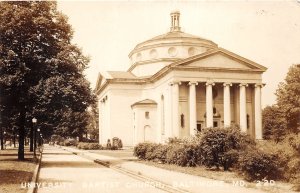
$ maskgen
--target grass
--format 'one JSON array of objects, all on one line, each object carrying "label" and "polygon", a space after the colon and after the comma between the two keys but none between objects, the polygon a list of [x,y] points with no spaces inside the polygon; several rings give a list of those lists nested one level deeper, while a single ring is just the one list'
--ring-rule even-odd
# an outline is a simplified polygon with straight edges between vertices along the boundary
[{"label": "grass", "polygon": [[109,156],[122,159],[131,159],[129,160],[135,159],[133,160],[137,159],[133,156],[133,150],[131,149],[127,149],[125,150],[89,150],[90,152],[99,154],[107,156]]},{"label": "grass", "polygon": [[33,159],[33,153],[28,151],[30,150],[26,146],[25,151],[25,160],[21,161],[17,160],[17,155],[18,149],[16,148],[1,150],[0,151],[0,187],[1,193],[9,193],[14,192],[23,193],[27,192],[27,189],[21,188],[21,183],[24,182],[30,182],[33,175],[34,170],[36,166],[36,162]]},{"label": "grass", "polygon": [[297,193],[291,190],[293,185],[279,181],[276,181],[274,186],[273,186],[269,183],[259,182],[261,183],[255,182],[249,182],[245,181],[241,175],[234,171],[226,171],[213,169],[209,169],[203,166],[191,167],[182,167],[177,165],[171,164],[164,164],[156,162],[150,161],[139,160],[136,162],[140,163],[160,168],[168,170],[173,171],[184,173],[192,175],[197,176],[223,181],[231,184],[234,182],[238,181],[243,180],[248,188],[257,188],[268,192],[275,193],[281,193],[285,192],[292,193]]}]

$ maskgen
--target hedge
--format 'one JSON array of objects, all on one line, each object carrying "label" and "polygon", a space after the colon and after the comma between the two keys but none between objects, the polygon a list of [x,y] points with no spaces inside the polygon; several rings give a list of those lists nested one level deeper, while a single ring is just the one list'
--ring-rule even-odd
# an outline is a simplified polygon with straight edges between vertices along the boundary
[{"label": "hedge", "polygon": [[94,150],[103,149],[101,145],[97,143],[92,143],[80,142],[79,144],[78,142],[77,148],[79,149],[90,150]]}]

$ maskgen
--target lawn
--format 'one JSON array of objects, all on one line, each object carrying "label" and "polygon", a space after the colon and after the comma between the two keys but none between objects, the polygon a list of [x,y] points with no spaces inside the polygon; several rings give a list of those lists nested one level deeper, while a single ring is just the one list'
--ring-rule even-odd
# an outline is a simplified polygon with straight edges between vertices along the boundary
[{"label": "lawn", "polygon": [[15,192],[20,193],[27,192],[28,189],[22,189],[21,187],[21,183],[24,182],[30,182],[33,175],[34,170],[36,166],[36,164],[33,159],[33,153],[28,151],[30,150],[26,146],[25,151],[25,159],[26,160],[22,161],[17,160],[17,152],[18,152],[17,148],[8,149],[2,150],[0,150],[0,187],[1,193],[8,193]]},{"label": "lawn", "polygon": [[209,169],[203,166],[191,167],[182,167],[177,165],[169,164],[163,164],[156,162],[150,161],[138,160],[137,162],[144,164],[149,165],[168,170],[180,172],[192,175],[209,178],[211,179],[220,180],[231,184],[238,181],[243,180],[244,183],[245,181],[246,187],[254,188],[258,188],[272,193],[282,193],[284,192],[293,193],[291,184],[282,182],[280,181],[276,181],[274,185],[270,183],[262,182],[248,182],[242,179],[244,178],[236,172],[232,171],[225,171],[221,170]]},{"label": "lawn", "polygon": [[122,150],[89,150],[90,152],[99,154],[107,156],[109,156],[122,159],[125,160],[134,160],[138,159],[134,156],[133,155],[133,150],[131,149],[126,149]]}]

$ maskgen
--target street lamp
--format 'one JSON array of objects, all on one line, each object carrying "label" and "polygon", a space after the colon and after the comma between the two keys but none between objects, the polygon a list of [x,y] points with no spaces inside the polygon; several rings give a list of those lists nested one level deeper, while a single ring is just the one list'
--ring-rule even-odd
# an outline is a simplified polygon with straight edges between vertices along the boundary
[{"label": "street lamp", "polygon": [[3,134],[4,148],[5,150],[6,148],[6,139],[5,138],[6,132],[4,130]]},{"label": "street lamp", "polygon": [[37,129],[38,135],[38,140],[37,138],[38,146],[40,146],[40,128]]},{"label": "street lamp", "polygon": [[37,123],[37,119],[35,118],[32,119],[32,120],[34,131],[34,143],[33,141],[34,148],[33,146],[34,152],[34,159],[36,159],[36,130],[34,125]]}]

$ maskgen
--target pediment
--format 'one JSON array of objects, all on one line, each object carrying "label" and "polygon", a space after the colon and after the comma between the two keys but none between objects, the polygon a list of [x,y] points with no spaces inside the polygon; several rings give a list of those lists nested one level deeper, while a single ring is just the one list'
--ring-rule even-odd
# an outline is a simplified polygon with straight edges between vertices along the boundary
[{"label": "pediment", "polygon": [[94,90],[97,91],[101,86],[103,82],[103,77],[100,72],[99,74],[98,72],[98,75],[96,85]]},{"label": "pediment", "polygon": [[225,69],[231,69],[252,70],[256,70],[265,71],[267,68],[254,62],[226,50],[219,48],[221,49],[212,50],[202,54],[188,58],[179,62],[180,63],[176,64],[177,67],[198,68],[206,68]]}]

